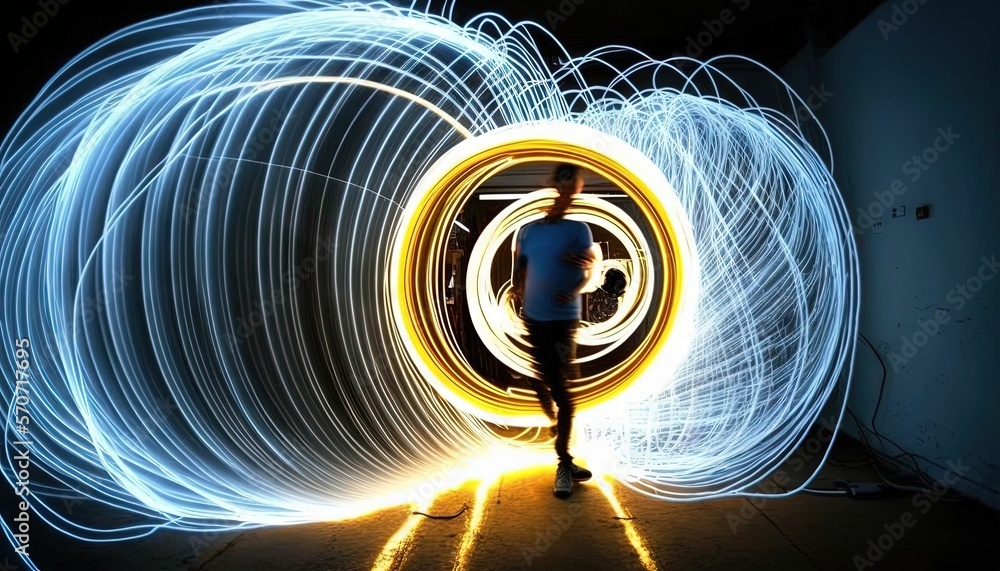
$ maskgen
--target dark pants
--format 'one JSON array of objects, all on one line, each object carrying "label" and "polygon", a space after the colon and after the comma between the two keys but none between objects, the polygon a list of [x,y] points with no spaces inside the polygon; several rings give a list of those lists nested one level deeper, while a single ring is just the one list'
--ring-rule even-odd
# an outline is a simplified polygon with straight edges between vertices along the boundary
[{"label": "dark pants", "polygon": [[533,349],[532,353],[538,367],[540,379],[534,379],[532,383],[542,406],[548,416],[553,417],[553,401],[558,408],[557,421],[557,434],[555,448],[560,462],[571,462],[573,458],[569,453],[568,447],[574,413],[574,406],[567,389],[567,380],[579,378],[579,371],[576,362],[576,345],[575,334],[579,324],[578,320],[540,322],[525,320],[528,332],[528,340]]}]

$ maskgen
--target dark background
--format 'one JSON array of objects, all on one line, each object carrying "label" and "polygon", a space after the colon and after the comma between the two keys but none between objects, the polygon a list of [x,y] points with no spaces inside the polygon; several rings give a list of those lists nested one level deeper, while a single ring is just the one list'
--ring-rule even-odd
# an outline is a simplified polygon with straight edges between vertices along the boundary
[{"label": "dark background", "polygon": [[[529,3],[516,0],[459,0],[455,8],[455,19],[461,23],[484,11],[496,12],[513,21],[530,20],[540,23],[563,43],[572,56],[611,44],[630,45],[660,60],[685,51],[690,41],[709,28],[727,8],[733,12],[732,22],[702,50],[700,59],[722,54],[738,54],[753,58],[773,69],[778,69],[811,39],[818,50],[830,47],[881,3],[876,0],[833,1],[761,0],[636,0],[614,3],[620,9],[609,9],[610,0],[545,0]],[[123,27],[178,10],[217,3],[212,1],[146,0],[115,5],[94,0],[62,0],[58,13],[15,53],[9,33],[21,34],[23,16],[30,18],[40,10],[38,0],[6,0],[0,8],[0,29],[5,37],[0,52],[7,84],[3,90],[3,115],[0,119],[4,133],[52,75],[80,51]]]}]

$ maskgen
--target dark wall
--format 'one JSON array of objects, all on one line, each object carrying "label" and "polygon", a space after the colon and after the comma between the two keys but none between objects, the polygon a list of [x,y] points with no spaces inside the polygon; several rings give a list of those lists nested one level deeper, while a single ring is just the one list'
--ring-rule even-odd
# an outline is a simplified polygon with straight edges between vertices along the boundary
[{"label": "dark wall", "polygon": [[[861,332],[871,340],[887,365],[883,396],[874,424],[878,430],[920,457],[923,468],[939,479],[949,467],[968,466],[957,489],[1000,508],[1000,448],[995,440],[1000,431],[1000,368],[997,364],[1000,318],[1000,184],[1000,107],[997,93],[1000,47],[995,25],[1000,18],[1000,3],[984,0],[886,2],[828,52],[804,50],[783,72],[804,97],[821,85],[828,96],[815,109],[832,143],[835,176],[849,208],[860,255],[862,283]],[[850,406],[869,424],[883,380],[882,370],[871,350],[859,343]],[[929,205],[929,218],[917,219],[916,208]],[[900,453],[887,443],[884,450],[893,455]]]}]

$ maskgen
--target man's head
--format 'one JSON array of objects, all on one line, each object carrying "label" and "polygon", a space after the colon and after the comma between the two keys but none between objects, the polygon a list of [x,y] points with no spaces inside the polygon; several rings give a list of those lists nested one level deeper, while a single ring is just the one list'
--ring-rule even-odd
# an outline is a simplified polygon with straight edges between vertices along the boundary
[{"label": "man's head", "polygon": [[558,190],[561,195],[567,195],[572,196],[581,192],[584,185],[584,181],[581,168],[575,164],[564,163],[557,166],[554,172],[553,179],[553,186]]},{"label": "man's head", "polygon": [[548,219],[561,219],[572,201],[574,196],[582,192],[584,185],[584,181],[581,168],[573,164],[565,163],[557,165],[553,174],[552,185],[559,193],[559,195],[548,214]]}]

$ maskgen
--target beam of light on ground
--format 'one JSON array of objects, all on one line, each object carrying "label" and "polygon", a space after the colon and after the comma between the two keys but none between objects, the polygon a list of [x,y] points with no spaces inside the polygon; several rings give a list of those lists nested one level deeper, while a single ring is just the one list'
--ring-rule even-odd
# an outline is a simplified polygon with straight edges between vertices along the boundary
[{"label": "beam of light on ground", "polygon": [[409,517],[399,529],[387,542],[373,564],[372,571],[394,571],[401,569],[407,557],[413,546],[414,536],[418,526],[425,517],[421,515],[414,514]]},{"label": "beam of light on ground", "polygon": [[618,500],[611,483],[603,476],[598,476],[595,481],[596,485],[611,505],[616,517],[622,524],[625,531],[626,537],[638,556],[641,564],[648,571],[657,571],[658,567],[646,543],[633,523],[631,514],[627,512]]},{"label": "beam of light on ground", "polygon": [[485,513],[485,504],[489,497],[491,488],[496,485],[501,474],[497,471],[495,477],[482,481],[477,485],[474,503],[471,516],[467,527],[462,539],[455,561],[454,571],[465,571],[468,567],[470,557],[477,538],[480,533]]}]

